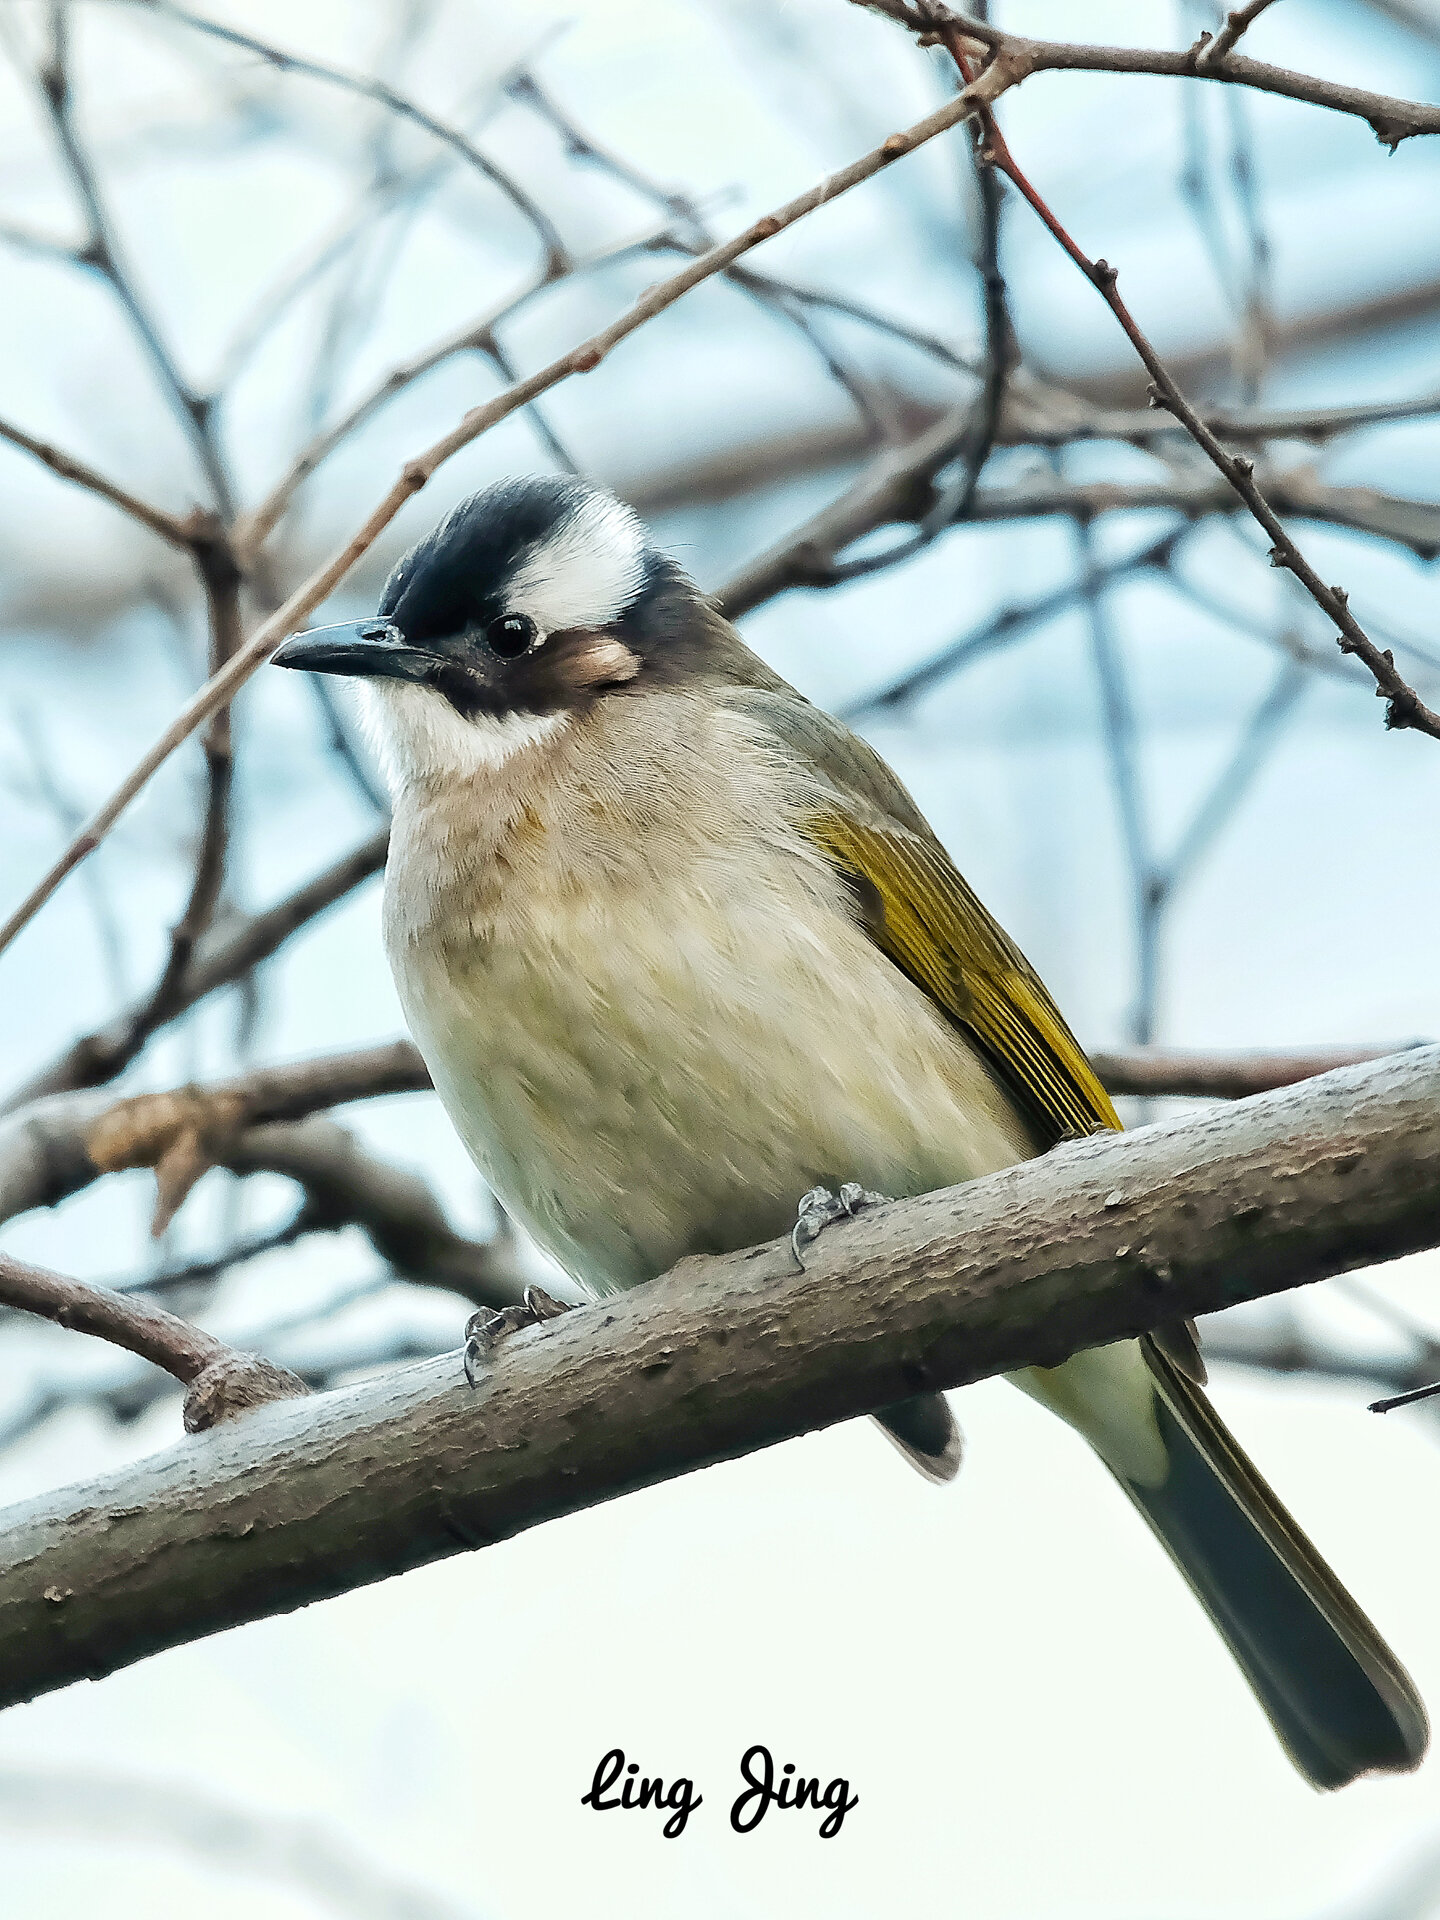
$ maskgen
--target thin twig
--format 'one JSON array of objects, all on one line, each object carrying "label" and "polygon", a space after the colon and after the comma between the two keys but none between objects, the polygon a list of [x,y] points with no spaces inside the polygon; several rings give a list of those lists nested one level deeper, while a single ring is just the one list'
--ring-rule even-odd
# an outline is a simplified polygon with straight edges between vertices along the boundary
[{"label": "thin twig", "polygon": [[51,445],[32,436],[11,422],[0,419],[0,438],[26,451],[57,475],[103,498],[174,546],[193,553],[195,542],[195,518],[170,514],[130,493],[72,456]]},{"label": "thin twig", "polygon": [[[799,587],[825,589],[848,578],[839,557],[847,546],[884,524],[921,519],[934,499],[933,475],[952,459],[969,415],[957,412],[945,415],[903,447],[880,456],[849,488],[796,530],[734,575],[717,596],[728,618],[735,619],[783,591]],[[1244,511],[1247,504],[1228,480],[1199,468],[1194,473],[1173,473],[1156,482],[1071,481],[1040,475],[1002,486],[980,487],[970,508],[970,520],[981,524],[1059,515],[1084,521],[1109,512],[1156,510],[1178,512],[1191,518]],[[1308,467],[1265,472],[1269,500],[1295,516],[1388,539],[1429,560],[1440,553],[1440,506],[1380,493],[1371,488],[1331,486],[1318,481]]]},{"label": "thin twig", "polygon": [[[1021,639],[1028,632],[1070,610],[1082,595],[1083,583],[1073,580],[1029,602],[1007,605],[937,653],[868,694],[862,695],[840,709],[840,717],[852,724],[897,710],[966,667],[972,660]],[[1133,552],[1095,566],[1095,581],[1109,585],[1132,577],[1139,572],[1168,569],[1181,543],[1193,530],[1184,523]]]},{"label": "thin twig", "polygon": [[287,1248],[315,1229],[304,1201],[283,1222],[233,1241],[211,1255],[105,1282],[112,1291],[122,1294],[153,1294],[187,1290],[223,1279],[231,1270],[270,1253]]},{"label": "thin twig", "polygon": [[[675,234],[672,243],[696,256],[715,244],[715,236],[694,198],[662,186],[627,159],[596,141],[564,110],[533,73],[524,72],[511,81],[506,90],[512,99],[532,110],[555,131],[564,144],[567,157],[592,165],[649,203],[686,231]],[[818,329],[809,309],[812,304],[794,290],[733,268],[725,274],[763,308],[795,328],[851,402],[872,446],[890,437],[876,400],[873,382],[835,350]]]},{"label": "thin twig", "polygon": [[546,254],[550,278],[558,277],[568,269],[568,252],[550,217],[518,182],[455,127],[432,116],[419,105],[380,80],[347,71],[278,48],[271,43],[195,13],[168,0],[130,0],[154,15],[164,17],[251,53],[281,72],[303,74],[378,103],[391,113],[414,124],[445,145],[495,186],[537,233]]},{"label": "thin twig", "polygon": [[1366,120],[1381,142],[1393,149],[1409,137],[1440,133],[1440,106],[1417,103],[1340,82],[1296,72],[1233,53],[1205,68],[1198,67],[1198,47],[1179,52],[1029,39],[927,0],[854,0],[884,14],[928,40],[954,34],[990,50],[989,59],[971,94],[978,103],[992,106],[1004,92],[1042,71],[1079,71],[1201,79],[1240,86],[1301,101]]},{"label": "thin twig", "polygon": [[[989,109],[1005,85],[985,87],[995,70],[1017,58],[1012,36],[1001,35],[984,23],[954,15],[933,1],[884,0],[882,10],[920,21],[924,36],[945,44],[966,82],[962,97],[984,98],[983,118],[995,165],[1009,178],[1062,248],[1105,300],[1152,378],[1151,400],[1173,415],[1246,505],[1272,541],[1271,564],[1287,568],[1340,630],[1340,651],[1356,655],[1375,677],[1377,694],[1386,701],[1386,726],[1421,731],[1440,740],[1440,716],[1424,704],[1395,668],[1392,651],[1378,649],[1349,610],[1346,590],[1325,584],[1300,551],[1254,478],[1254,461],[1230,453],[1187,400],[1118,292],[1118,272],[1104,260],[1092,260],[1074,239],[1017,164]],[[976,79],[967,39],[979,39],[992,50],[992,61]],[[1228,78],[1240,58],[1232,55],[1213,71]],[[1107,49],[1069,49],[1091,55],[1114,52]],[[1031,64],[1016,79],[1041,69]],[[1080,63],[1093,71],[1096,60]],[[1439,108],[1434,130],[1440,131]]]},{"label": "thin twig", "polygon": [[[197,841],[191,885],[185,907],[171,931],[169,956],[149,1003],[140,1014],[136,1030],[150,1033],[168,1022],[180,1005],[197,945],[210,926],[221,898],[227,866],[233,772],[233,752],[229,707],[214,712],[202,740],[206,769],[206,800],[202,825]],[[240,575],[232,556],[229,541],[217,524],[214,541],[196,548],[196,562],[205,588],[209,623],[208,671],[212,675],[221,670],[241,645],[239,599]]]},{"label": "thin twig", "polygon": [[[300,486],[341,445],[384,406],[429,373],[461,354],[492,351],[497,327],[520,311],[551,282],[542,269],[476,318],[451,331],[412,357],[395,365],[340,416],[312,438],[293,459],[286,471],[254,508],[240,515],[234,529],[235,548],[249,563],[286,512]],[[648,248],[656,235],[648,232],[606,248],[576,264],[572,276]]]},{"label": "thin twig", "polygon": [[242,979],[275,953],[291,937],[384,867],[389,833],[387,826],[267,909],[210,934],[200,944],[169,1009],[160,1007],[154,990],[99,1031],[81,1037],[0,1104],[0,1114],[11,1112],[48,1095],[100,1085],[127,1067],[161,1025],[179,1016],[210,994]]},{"label": "thin twig", "polygon": [[[370,1154],[345,1127],[319,1113],[227,1129],[215,1119],[218,1103],[193,1087],[154,1097],[154,1104],[131,1102],[111,1102],[90,1092],[62,1095],[34,1103],[0,1126],[0,1220],[59,1203],[114,1171],[176,1157],[179,1171],[187,1151],[186,1116],[195,1114],[208,1129],[197,1145],[204,1159],[243,1179],[258,1173],[277,1174],[296,1183],[305,1196],[300,1231],[316,1234],[353,1226],[368,1238],[375,1251],[403,1280],[447,1289],[480,1305],[504,1305],[518,1300],[532,1272],[512,1236],[502,1231],[483,1242],[456,1232],[424,1177]],[[292,1111],[320,1101],[325,1090],[312,1081],[307,1093],[272,1097],[272,1105]],[[401,1091],[394,1078],[376,1092]],[[346,1097],[363,1097],[353,1080]],[[297,1069],[271,1069],[282,1078]]]},{"label": "thin twig", "polygon": [[[887,569],[920,553],[941,535],[971,518],[983,470],[996,441],[1006,392],[1012,341],[1005,283],[999,263],[999,227],[1003,199],[986,139],[983,117],[971,130],[974,168],[981,210],[980,239],[976,261],[981,281],[984,317],[983,381],[980,394],[950,457],[959,462],[959,471],[946,485],[935,487],[911,537],[881,552],[844,559],[834,555],[827,584],[837,585]],[[937,465],[930,478],[936,478],[948,460]]]},{"label": "thin twig", "polygon": [[744,254],[964,120],[973,109],[962,95],[751,225],[741,233],[645,292],[624,315],[539,371],[464,416],[459,425],[405,465],[394,484],[351,539],[311,574],[235,655],[191,700],[0,928],[0,952],[30,922],[71,871],[92,853],[155,772],[209,715],[232,700],[237,690],[269,657],[281,640],[329,595],[404,506],[448,459],[502,420],[565,379],[593,370],[615,346],[691,290]]},{"label": "thin twig", "polygon": [[1239,39],[1258,16],[1272,4],[1272,0],[1248,0],[1248,4],[1228,12],[1223,24],[1214,36],[1204,32],[1193,50],[1195,69],[1198,74],[1207,75],[1213,68],[1222,67]]},{"label": "thin twig", "polygon": [[48,1319],[69,1329],[102,1338],[159,1366],[187,1387],[184,1419],[187,1432],[195,1432],[262,1402],[309,1392],[301,1378],[254,1355],[239,1353],[217,1338],[151,1302],[109,1292],[0,1254],[0,1304]]},{"label": "thin twig", "polygon": [[1118,1096],[1239,1099],[1285,1087],[1339,1068],[1377,1060],[1427,1043],[1417,1040],[1394,1046],[1316,1048],[1310,1051],[1185,1049],[1160,1046],[1093,1050],[1089,1056],[1108,1091]]},{"label": "thin twig", "polygon": [[69,68],[68,16],[62,0],[51,7],[51,52],[37,77],[63,159],[86,216],[88,231],[84,244],[70,255],[75,263],[98,273],[110,286],[189,439],[219,509],[228,520],[233,513],[232,487],[214,435],[211,403],[187,382],[127,269],[122,264],[93,167],[76,127]]}]

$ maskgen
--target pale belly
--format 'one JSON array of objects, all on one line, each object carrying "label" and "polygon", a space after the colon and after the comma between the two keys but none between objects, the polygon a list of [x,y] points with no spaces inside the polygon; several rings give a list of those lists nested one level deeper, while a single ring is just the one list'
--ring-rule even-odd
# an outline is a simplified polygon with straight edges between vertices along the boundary
[{"label": "pale belly", "polygon": [[441,959],[422,941],[391,951],[406,1014],[450,1118],[487,1182],[543,1248],[591,1293],[628,1287],[657,1275],[687,1253],[728,1251],[788,1231],[805,1190],[849,1180],[900,1198],[1009,1166],[1035,1150],[1023,1124],[979,1058],[912,984],[839,913],[790,899],[718,902],[691,896],[683,930],[640,905],[623,915],[586,913],[528,928],[524,938],[480,940]]}]

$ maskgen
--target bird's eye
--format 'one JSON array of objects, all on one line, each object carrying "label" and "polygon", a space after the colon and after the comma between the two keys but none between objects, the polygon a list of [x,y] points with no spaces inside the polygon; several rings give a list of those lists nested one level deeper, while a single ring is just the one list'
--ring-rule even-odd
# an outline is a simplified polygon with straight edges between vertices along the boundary
[{"label": "bird's eye", "polygon": [[485,630],[486,644],[495,655],[504,660],[515,660],[527,653],[537,644],[539,636],[537,625],[529,616],[512,614],[494,619]]}]

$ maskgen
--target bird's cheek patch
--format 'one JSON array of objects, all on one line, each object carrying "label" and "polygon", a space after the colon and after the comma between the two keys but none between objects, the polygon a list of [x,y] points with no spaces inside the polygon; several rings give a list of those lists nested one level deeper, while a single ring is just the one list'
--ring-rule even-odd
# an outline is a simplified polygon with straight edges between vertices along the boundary
[{"label": "bird's cheek patch", "polygon": [[575,687],[591,690],[624,684],[637,676],[641,667],[640,657],[612,634],[585,635],[566,663],[566,676]]}]

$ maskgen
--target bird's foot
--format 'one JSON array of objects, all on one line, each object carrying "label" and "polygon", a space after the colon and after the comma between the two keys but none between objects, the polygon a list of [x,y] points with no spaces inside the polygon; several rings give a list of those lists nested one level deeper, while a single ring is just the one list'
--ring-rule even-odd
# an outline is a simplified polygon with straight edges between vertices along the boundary
[{"label": "bird's foot", "polygon": [[830,1225],[839,1219],[851,1217],[872,1206],[886,1203],[889,1197],[863,1188],[857,1183],[849,1182],[842,1185],[837,1194],[824,1187],[817,1187],[806,1193],[799,1203],[796,1222],[791,1235],[792,1254],[799,1270],[806,1270],[801,1248],[815,1240]]},{"label": "bird's foot", "polygon": [[476,1385],[477,1369],[487,1361],[497,1345],[512,1333],[557,1317],[573,1309],[569,1303],[560,1301],[539,1286],[526,1286],[522,1303],[499,1309],[482,1308],[471,1316],[465,1327],[464,1370],[467,1381],[472,1390]]}]

